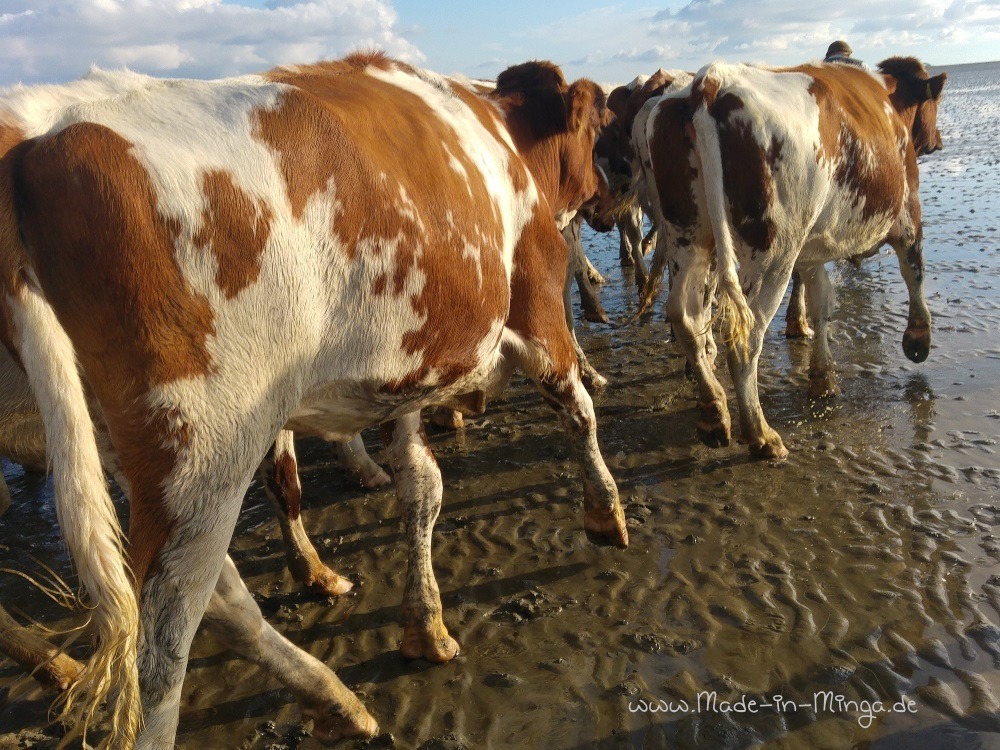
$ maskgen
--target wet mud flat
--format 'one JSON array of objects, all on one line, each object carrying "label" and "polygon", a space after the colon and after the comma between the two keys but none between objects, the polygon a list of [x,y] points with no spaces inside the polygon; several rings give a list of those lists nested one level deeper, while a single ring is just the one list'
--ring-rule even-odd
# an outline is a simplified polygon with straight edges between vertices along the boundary
[{"label": "wet mud flat", "polygon": [[[300,441],[305,523],[327,563],[357,583],[353,593],[334,601],[302,595],[286,570],[279,532],[259,486],[252,486],[230,551],[270,623],[331,667],[360,695],[387,734],[344,747],[473,748],[967,748],[1000,748],[1000,213],[1000,66],[954,70],[940,115],[946,150],[921,162],[928,300],[934,318],[933,349],[925,364],[910,364],[901,351],[907,297],[893,257],[881,254],[860,268],[836,267],[838,302],[832,346],[843,395],[825,403],[807,399],[808,344],[783,339],[780,311],[765,346],[760,378],[764,410],[792,453],[782,463],[752,462],[741,445],[712,450],[695,441],[695,391],[660,311],[635,326],[580,325],[581,342],[611,385],[595,399],[604,454],[621,490],[632,542],[627,551],[593,546],[583,534],[581,493],[575,463],[554,414],[522,379],[459,433],[431,433],[445,481],[444,506],[434,534],[434,562],[449,628],[464,650],[445,666],[400,659],[398,618],[405,577],[405,543],[400,509],[392,492],[356,490],[321,442]],[[185,683],[178,746],[182,748],[318,748],[290,695],[276,682],[199,633]],[[50,486],[6,465],[15,504],[0,522],[0,567],[39,572],[29,555],[70,574],[55,528]],[[24,681],[15,664],[0,661],[0,748],[54,746],[57,732],[45,724],[50,695]],[[617,235],[587,234],[584,241],[595,264],[610,278],[601,295],[610,314],[619,320],[635,308],[632,274],[617,267]],[[0,601],[56,629],[80,622],[13,575],[0,575]],[[374,433],[365,436],[376,460],[386,465]]]}]

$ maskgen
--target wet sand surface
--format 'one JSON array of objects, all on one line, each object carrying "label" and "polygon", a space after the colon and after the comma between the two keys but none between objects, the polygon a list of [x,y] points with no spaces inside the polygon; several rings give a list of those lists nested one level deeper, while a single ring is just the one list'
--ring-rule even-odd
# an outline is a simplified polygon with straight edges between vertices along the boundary
[{"label": "wet sand surface", "polygon": [[[431,433],[445,481],[444,507],[434,535],[434,561],[449,629],[463,647],[461,656],[444,666],[400,659],[398,616],[406,573],[401,513],[392,491],[356,490],[322,443],[300,441],[305,523],[327,563],[357,583],[354,593],[334,601],[301,595],[286,569],[278,530],[259,485],[251,487],[231,554],[271,623],[338,673],[362,698],[387,734],[349,747],[454,748],[909,748],[1000,748],[1000,280],[1000,65],[952,69],[940,117],[946,150],[921,160],[928,301],[934,317],[932,355],[920,366],[907,361],[901,349],[907,299],[894,257],[882,254],[859,269],[839,265],[833,345],[843,396],[817,404],[806,398],[808,344],[783,339],[781,310],[767,341],[760,374],[764,409],[792,452],[784,463],[750,462],[742,445],[710,450],[695,440],[695,390],[660,310],[642,325],[579,325],[583,346],[612,384],[596,400],[602,449],[621,490],[632,540],[628,550],[595,547],[583,534],[581,490],[566,438],[541,398],[521,379],[460,433]],[[279,684],[199,633],[185,684],[178,744],[180,748],[316,748],[291,697]],[[50,486],[6,464],[15,504],[0,523],[0,567],[38,572],[29,554],[69,574],[54,524]],[[0,661],[0,748],[55,746],[45,716],[51,696],[24,680],[15,664]],[[601,292],[607,311],[619,320],[635,308],[632,274],[617,267],[617,235],[587,234],[584,240],[593,262],[611,279]],[[0,601],[56,628],[78,622],[19,578],[1,575]],[[714,690],[719,701],[758,700],[757,712],[724,712],[696,696]],[[862,705],[843,711],[839,700],[883,702],[870,722]],[[365,436],[376,460],[386,466],[375,434]]]}]

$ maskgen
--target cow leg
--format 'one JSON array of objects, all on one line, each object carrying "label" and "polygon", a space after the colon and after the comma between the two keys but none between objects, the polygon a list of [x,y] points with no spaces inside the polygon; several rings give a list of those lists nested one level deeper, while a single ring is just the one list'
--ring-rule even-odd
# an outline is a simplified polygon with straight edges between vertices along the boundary
[{"label": "cow leg", "polygon": [[811,350],[809,380],[809,397],[814,398],[825,398],[839,395],[831,352],[829,346],[829,319],[833,310],[835,295],[825,265],[819,264],[801,270],[802,286],[807,288],[806,296],[809,308],[809,313],[815,327],[815,338]]},{"label": "cow leg", "polygon": [[365,448],[362,437],[359,433],[351,441],[335,441],[337,455],[340,465],[355,477],[362,487],[369,489],[376,489],[389,485],[391,480],[386,472],[370,458]]},{"label": "cow leg", "polygon": [[569,223],[562,232],[563,237],[567,244],[569,252],[567,283],[567,288],[570,287],[574,278],[580,293],[581,303],[585,319],[591,322],[609,323],[609,319],[602,306],[596,291],[591,285],[587,272],[587,262],[582,248],[581,233],[583,221],[583,217],[578,213]]},{"label": "cow leg", "polygon": [[403,638],[400,650],[404,657],[410,659],[423,657],[433,662],[445,662],[455,657],[459,651],[458,643],[451,638],[443,622],[440,595],[433,571],[431,557],[432,529],[440,510],[443,490],[440,470],[431,450],[417,410],[381,426],[381,432],[388,451],[390,464],[395,479],[397,495],[403,508],[407,537],[409,541],[407,577],[402,608]]},{"label": "cow leg", "polygon": [[792,288],[786,312],[786,324],[785,337],[790,338],[812,338],[815,332],[810,328],[806,313],[806,302],[805,298],[806,288],[802,281],[800,273],[797,269],[792,276]]},{"label": "cow leg", "polygon": [[[762,266],[752,289],[748,302],[753,315],[754,323],[749,335],[746,351],[732,346],[727,346],[727,360],[737,396],[742,433],[752,455],[764,458],[784,458],[788,453],[779,434],[766,422],[759,400],[757,371],[765,333],[779,306],[790,279],[792,268],[790,263],[771,262]],[[779,248],[773,248],[769,252],[777,254]]]},{"label": "cow leg", "polygon": [[602,285],[607,282],[607,278],[600,273],[593,264],[587,255],[584,252],[582,258],[585,265],[586,274],[591,284],[598,285]]},{"label": "cow leg", "polygon": [[594,541],[612,543],[625,548],[628,543],[628,535],[616,485],[602,457],[597,439],[596,422],[592,401],[575,369],[559,374],[542,372],[534,367],[534,359],[520,359],[515,357],[519,367],[533,379],[546,401],[556,410],[568,434],[580,465],[584,485],[585,529]]},{"label": "cow leg", "polygon": [[431,422],[435,425],[444,429],[453,430],[461,429],[464,425],[464,416],[459,410],[445,406],[438,406],[434,408],[431,417]]},{"label": "cow leg", "polygon": [[657,241],[657,229],[654,222],[654,224],[646,234],[641,243],[641,253],[643,257],[648,257],[650,253],[655,246]]},{"label": "cow leg", "polygon": [[[609,382],[590,364],[586,354],[576,336],[571,297],[573,273],[574,273],[572,243],[568,241],[567,244],[570,249],[569,265],[563,290],[564,313],[567,327],[579,364],[582,379],[588,389],[593,391],[603,389]],[[564,232],[564,240],[567,234]]]},{"label": "cow leg", "polygon": [[[138,669],[144,721],[136,746],[140,750],[160,750],[174,746],[181,693],[191,642],[204,613],[220,573],[244,493],[253,470],[248,467],[245,476],[233,475],[216,466],[219,476],[197,475],[185,481],[187,491],[179,490],[179,478],[163,488],[145,480],[132,480],[130,551],[140,591],[141,634],[138,651]],[[128,462],[122,461],[125,472],[130,474]],[[224,498],[217,493],[225,490]]]},{"label": "cow leg", "polygon": [[617,221],[620,237],[620,262],[622,267],[631,267],[634,263],[634,252],[633,248],[641,242],[642,236],[641,232],[642,210],[638,204],[634,204],[623,212]]},{"label": "cow leg", "polygon": [[929,353],[931,341],[931,315],[925,300],[923,285],[924,273],[924,260],[922,248],[922,227],[919,223],[919,214],[916,219],[917,228],[914,241],[910,244],[893,243],[903,277],[909,293],[909,309],[907,325],[902,342],[905,355],[912,361],[919,363],[925,361]]},{"label": "cow leg", "polygon": [[351,736],[374,736],[378,731],[377,724],[357,698],[326,665],[286,639],[263,619],[259,607],[245,585],[231,559],[227,556],[202,622],[220,641],[279,680],[294,694],[305,718],[314,720],[313,735],[323,740],[331,740]]},{"label": "cow leg", "polygon": [[[259,410],[242,418],[226,413],[204,413],[198,422],[189,423],[179,417],[147,428],[145,433],[134,431],[134,424],[148,425],[150,419],[142,413],[128,414],[109,410],[116,419],[109,425],[130,489],[129,556],[140,597],[141,626],[137,660],[144,725],[137,743],[138,750],[158,750],[174,746],[181,694],[191,642],[219,579],[245,492],[268,447],[267,435],[277,436],[284,419],[277,399],[257,402],[262,406],[275,405],[270,419]],[[347,722],[358,713],[350,706],[342,705],[343,716]],[[160,464],[149,464],[149,454],[167,458]],[[157,472],[163,464],[170,468],[165,475]]]},{"label": "cow leg", "polygon": [[301,489],[294,446],[294,434],[289,430],[282,430],[258,468],[258,476],[278,519],[285,546],[287,565],[294,579],[312,593],[329,596],[343,595],[352,588],[352,583],[324,565],[304,528],[301,516]]},{"label": "cow leg", "polygon": [[714,373],[714,359],[717,351],[710,327],[711,298],[714,285],[710,279],[710,267],[707,253],[696,251],[685,254],[684,260],[676,265],[666,305],[666,309],[676,337],[691,367],[699,389],[699,416],[697,427],[699,438],[710,447],[728,446],[731,438],[731,422],[725,390]]},{"label": "cow leg", "polygon": [[77,678],[85,667],[80,663],[29,629],[21,626],[8,614],[4,608],[0,607],[0,651],[17,663],[43,685],[62,691],[67,689]]},{"label": "cow leg", "polygon": [[558,292],[565,284],[566,247],[550,219],[539,215],[523,231],[515,254],[525,262],[515,265],[511,279],[511,306],[501,345],[504,360],[513,364],[533,380],[545,399],[557,412],[569,435],[581,466],[584,486],[585,527],[592,536],[626,546],[628,537],[616,485],[601,456],[592,401],[580,378],[578,362],[565,321],[566,307]]}]

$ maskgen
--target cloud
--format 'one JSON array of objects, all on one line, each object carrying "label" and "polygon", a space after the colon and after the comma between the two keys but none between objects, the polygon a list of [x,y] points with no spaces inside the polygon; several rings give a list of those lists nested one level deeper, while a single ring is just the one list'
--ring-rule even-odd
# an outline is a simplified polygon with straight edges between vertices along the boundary
[{"label": "cloud", "polygon": [[412,62],[422,62],[424,55],[400,33],[391,0],[272,0],[263,7],[252,7],[219,0],[6,0],[0,23],[0,83],[70,80],[84,74],[91,64],[112,67],[126,66],[143,72],[165,75],[215,77],[264,70],[280,63],[306,62],[339,56],[358,48],[375,47]]},{"label": "cloud", "polygon": [[650,73],[658,66],[695,70],[715,59],[790,65],[822,57],[831,40],[846,38],[859,56],[873,63],[895,54],[914,55],[933,62],[961,61],[973,53],[966,46],[974,41],[980,51],[975,59],[995,57],[987,47],[1000,40],[1000,4],[993,0],[840,0],[836,3],[804,3],[799,0],[773,0],[764,4],[753,0],[693,0],[682,5],[664,9],[611,6],[586,11],[534,30],[534,36],[561,42],[567,52],[562,58],[570,75],[595,75],[611,80],[629,81],[637,71]]}]

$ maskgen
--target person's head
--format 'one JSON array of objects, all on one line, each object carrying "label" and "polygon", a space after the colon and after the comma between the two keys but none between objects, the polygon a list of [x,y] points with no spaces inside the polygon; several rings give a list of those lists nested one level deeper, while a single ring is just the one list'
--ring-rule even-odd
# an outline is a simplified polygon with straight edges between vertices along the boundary
[{"label": "person's head", "polygon": [[849,44],[846,41],[838,40],[830,44],[826,53],[826,57],[841,56],[849,57],[853,51]]}]

